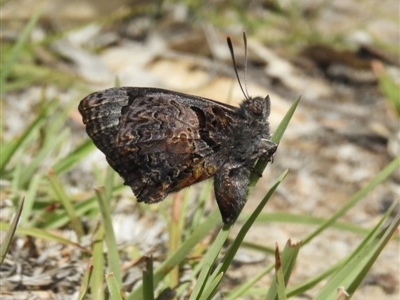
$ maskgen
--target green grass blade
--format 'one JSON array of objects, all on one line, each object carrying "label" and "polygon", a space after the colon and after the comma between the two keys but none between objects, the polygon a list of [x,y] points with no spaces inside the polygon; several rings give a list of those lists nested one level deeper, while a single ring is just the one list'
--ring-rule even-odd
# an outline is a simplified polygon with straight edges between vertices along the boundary
[{"label": "green grass blade", "polygon": [[42,166],[44,161],[50,156],[52,151],[53,152],[55,148],[61,147],[61,145],[65,140],[69,133],[68,129],[54,136],[54,138],[51,143],[50,141],[43,145],[39,151],[35,156],[31,162],[24,168],[24,172],[21,174],[20,185],[22,188],[26,187],[31,179],[38,171]]},{"label": "green grass blade", "polygon": [[[21,214],[24,204],[24,198],[22,198],[19,204],[15,214],[8,229],[5,237],[0,246],[0,265],[2,264],[5,258],[12,241],[13,237],[14,237]],[[0,229],[3,230],[3,228]]]},{"label": "green grass blade", "polygon": [[[64,244],[79,248],[82,252],[89,253],[90,251],[79,244],[71,241],[60,236],[50,233],[45,230],[44,230],[37,228],[23,228],[19,227],[16,231],[17,235],[26,235],[55,242],[56,243]],[[9,230],[10,226],[10,224],[8,223],[0,222],[0,230],[3,231]]]},{"label": "green grass blade", "polygon": [[[52,229],[61,227],[67,224],[70,220],[68,215],[66,211],[63,211],[59,212],[54,212],[39,225],[43,228],[45,228]],[[80,202],[74,204],[74,209],[77,216],[82,216],[88,213],[89,211],[94,210],[98,210],[98,205],[97,205],[95,197],[91,197],[85,201]],[[45,218],[45,216],[42,217]]]},{"label": "green grass blade", "polygon": [[154,294],[154,287],[153,266],[153,260],[151,256],[149,257],[145,257],[145,268],[144,268],[142,273],[143,287],[143,296],[144,300],[153,300],[155,299]]},{"label": "green grass blade", "polygon": [[[198,299],[201,294],[203,293],[205,286],[207,282],[207,278],[209,277],[210,271],[213,265],[205,262],[202,262],[208,260],[208,258],[204,258],[200,264],[197,266],[201,265],[201,270],[199,275],[196,280],[196,283],[190,296],[189,300],[193,300]],[[193,275],[194,275],[198,274],[198,270],[194,270]]]},{"label": "green grass blade", "polygon": [[206,288],[201,296],[201,297],[197,298],[200,300],[212,300],[213,298],[214,291],[217,289],[223,277],[224,273],[220,273],[216,275],[212,281]]},{"label": "green grass blade", "polygon": [[[298,224],[319,225],[326,221],[326,219],[313,216],[309,215],[299,215],[291,213],[281,212],[275,212],[271,213],[261,213],[257,220],[258,223],[285,223]],[[331,227],[337,229],[344,231],[354,233],[360,235],[364,235],[368,234],[370,230],[354,224],[343,222],[336,221]],[[240,216],[244,219],[247,218],[249,214],[241,214],[244,216]],[[400,238],[396,240],[400,240]]]},{"label": "green grass blade", "polygon": [[344,260],[337,263],[325,271],[321,273],[316,276],[309,278],[303,282],[291,287],[288,287],[287,292],[287,297],[291,297],[305,293],[312,288],[321,282],[326,279],[334,273],[343,265],[344,261]]},{"label": "green grass blade", "polygon": [[271,138],[272,141],[278,144],[279,144],[290,122],[291,118],[292,118],[297,107],[300,101],[301,97],[299,96],[294,102],[289,109],[280,123]]},{"label": "green grass blade", "polygon": [[207,200],[210,198],[210,193],[212,192],[213,188],[213,183],[211,180],[209,181],[204,182],[203,187],[198,197],[198,201],[196,201],[197,206],[195,210],[194,215],[192,219],[192,222],[190,222],[190,227],[186,233],[186,235],[190,235],[198,226],[200,224],[204,214]]},{"label": "green grass blade", "polygon": [[[191,190],[187,189],[180,193],[172,195],[172,205],[169,210],[165,210],[167,215],[163,214],[167,219],[169,239],[168,244],[168,256],[172,256],[179,248],[182,242],[182,238],[184,235],[184,231],[185,214],[188,202],[188,197]],[[179,266],[174,267],[169,274],[169,286],[177,286],[179,283]]]},{"label": "green grass blade", "polygon": [[226,295],[224,299],[228,300],[232,300],[237,299],[241,296],[242,296],[247,292],[260,280],[273,269],[274,265],[270,264],[271,265],[267,266],[261,271],[252,278],[248,280],[244,283],[237,287],[233,289]]},{"label": "green grass blade", "polygon": [[48,112],[52,111],[55,103],[50,103],[48,107],[44,108],[38,115],[31,123],[27,125],[26,129],[20,137],[16,141],[7,143],[7,146],[3,146],[2,151],[2,155],[0,155],[0,174],[2,174],[6,168],[9,162],[18,149],[20,149],[22,145],[33,137],[33,135],[37,133],[38,129],[45,121]]},{"label": "green grass blade", "polygon": [[122,295],[122,293],[120,289],[120,285],[117,279],[114,275],[113,273],[110,273],[106,275],[106,281],[108,288],[110,296],[110,299],[115,300],[123,300]]},{"label": "green grass blade", "polygon": [[[26,43],[31,32],[35,26],[39,19],[42,13],[42,9],[38,9],[33,15],[30,19],[20,35],[10,54],[7,59],[0,75],[0,87],[4,86],[7,78],[13,66],[21,52],[22,49]],[[3,94],[3,90],[0,93]]]},{"label": "green grass blade", "polygon": [[[77,203],[74,203],[74,210],[78,216],[83,216],[87,214],[91,211],[95,214],[97,214],[98,210],[97,198],[93,196],[86,199],[80,199],[81,201]],[[39,225],[43,228],[58,228],[63,226],[69,222],[69,218],[66,212],[62,211],[63,212],[55,213],[51,214],[49,217],[45,218],[47,216],[42,216],[45,220]],[[124,187],[125,186],[117,186],[113,188],[113,195],[119,194]]]},{"label": "green grass blade", "polygon": [[397,214],[395,218],[390,222],[389,226],[380,233],[380,235],[369,244],[370,250],[369,252],[365,251],[366,255],[359,256],[354,259],[361,259],[359,265],[362,267],[358,273],[356,268],[353,271],[354,278],[349,286],[348,286],[347,290],[350,294],[354,294],[359,286],[363,283],[362,282],[381,252],[382,252],[384,248],[390,241],[392,236],[395,234],[399,227],[400,223],[400,214]]},{"label": "green grass blade", "polygon": [[[199,298],[202,294],[207,285],[207,283],[211,283],[213,280],[208,281],[208,277],[210,273],[212,266],[214,266],[215,261],[228,237],[230,230],[232,226],[230,225],[224,225],[217,237],[210,248],[207,252],[205,256],[195,269],[201,268],[200,277],[198,278],[191,294],[190,300],[194,300]],[[196,270],[193,274],[197,274]]]},{"label": "green grass blade", "polygon": [[303,240],[303,244],[307,244],[310,241],[320,233],[327,228],[332,226],[336,222],[338,218],[342,216],[351,208],[356,204],[371,191],[380,184],[394,172],[400,165],[400,156],[391,161],[387,166],[370,181],[367,185],[352,196],[346,204],[331,217],[324,222]]},{"label": "green grass blade", "polygon": [[92,257],[93,268],[90,285],[91,289],[91,299],[102,300],[105,298],[104,291],[104,273],[105,275],[104,265],[105,261],[104,260],[103,248],[104,238],[104,226],[100,223],[98,227],[94,233],[94,239],[92,243],[92,249],[93,259]]},{"label": "green grass blade", "polygon": [[42,178],[41,174],[38,174],[34,175],[29,185],[25,200],[25,204],[24,209],[22,212],[20,220],[20,225],[24,227],[25,226],[26,228],[29,223],[29,217],[33,214],[32,211],[34,204],[38,188]]},{"label": "green grass blade", "polygon": [[[285,290],[286,284],[285,282],[283,269],[279,252],[279,248],[277,246],[276,250],[275,261],[275,266],[276,272],[275,276],[276,280],[273,282],[276,282],[277,290],[277,298],[280,300],[287,300]],[[267,295],[266,300],[272,299],[276,299],[275,297],[273,298],[268,298],[268,296]]]},{"label": "green grass blade", "polygon": [[81,284],[79,290],[78,298],[79,300],[83,300],[86,299],[87,292],[89,287],[89,281],[90,283],[93,267],[92,262],[90,261],[87,266],[83,276]]},{"label": "green grass blade", "polygon": [[302,243],[292,244],[290,239],[286,244],[282,254],[279,254],[278,246],[276,249],[275,256],[276,280],[272,282],[271,286],[269,287],[268,292],[265,299],[268,300],[282,299],[286,299],[286,286],[289,280],[290,276],[292,272],[295,267],[295,263]]},{"label": "green grass blade", "polygon": [[18,199],[18,197],[20,189],[20,184],[23,171],[23,161],[22,159],[18,159],[16,163],[14,168],[12,172],[11,191],[11,195],[13,195],[13,202],[16,202]]},{"label": "green grass blade", "polygon": [[380,62],[374,62],[372,65],[376,75],[377,75],[380,89],[388,102],[393,108],[397,114],[397,116],[400,116],[400,96],[399,92],[400,90],[400,86],[398,82],[395,82],[393,78],[389,75]]},{"label": "green grass blade", "polygon": [[109,165],[106,170],[105,178],[104,182],[105,196],[105,200],[107,200],[107,205],[110,205],[110,202],[112,198],[113,192],[114,182],[115,176],[115,172]]},{"label": "green grass blade", "polygon": [[[220,214],[218,210],[214,210],[208,217],[184,242],[181,246],[172,256],[167,259],[155,270],[154,275],[154,285],[156,286],[170,270],[182,262],[195,246],[201,242],[213,229],[219,225],[221,221]],[[139,285],[126,299],[133,300],[138,300],[143,299],[143,286]]]},{"label": "green grass blade", "polygon": [[91,140],[86,140],[85,142],[78,146],[75,150],[71,152],[65,157],[59,160],[52,168],[54,173],[58,175],[67,171],[73,167],[76,164],[83,160],[83,158],[96,148]]},{"label": "green grass blade", "polygon": [[51,187],[58,199],[60,201],[68,215],[71,221],[71,225],[75,232],[76,232],[79,242],[84,235],[84,231],[83,226],[75,211],[75,210],[71,202],[69,197],[66,194],[61,183],[60,182],[58,178],[53,172],[49,172],[47,177],[50,183]]},{"label": "green grass blade", "polygon": [[120,259],[119,255],[118,248],[112,223],[109,206],[109,199],[107,199],[107,193],[104,187],[95,188],[95,192],[97,197],[100,210],[105,231],[105,240],[107,247],[107,257],[109,269],[113,272],[113,277],[117,284],[118,288],[122,287],[122,276],[120,266]]},{"label": "green grass blade", "polygon": [[364,240],[359,247],[355,250],[331,279],[320,291],[318,295],[314,298],[315,300],[330,299],[335,299],[338,287],[344,287],[349,294],[353,294],[382,250],[389,241],[392,236],[397,229],[400,223],[400,215],[397,215],[384,230],[380,230],[382,226],[389,216],[394,207],[394,204],[391,209],[387,211],[378,224]]}]

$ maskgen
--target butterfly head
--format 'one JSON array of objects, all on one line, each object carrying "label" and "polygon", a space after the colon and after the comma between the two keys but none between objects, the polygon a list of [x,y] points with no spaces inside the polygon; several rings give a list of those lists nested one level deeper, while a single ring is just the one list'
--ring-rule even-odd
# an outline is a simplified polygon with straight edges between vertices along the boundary
[{"label": "butterfly head", "polygon": [[270,113],[270,100],[269,96],[268,96],[264,98],[260,97],[249,98],[243,101],[241,105],[241,109],[245,116],[247,118],[255,120],[260,120],[263,122],[267,122],[267,119]]}]

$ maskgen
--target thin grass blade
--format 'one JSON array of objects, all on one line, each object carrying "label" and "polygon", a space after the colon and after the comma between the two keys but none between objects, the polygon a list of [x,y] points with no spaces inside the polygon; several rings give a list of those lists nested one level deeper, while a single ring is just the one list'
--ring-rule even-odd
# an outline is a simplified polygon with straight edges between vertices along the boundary
[{"label": "thin grass blade", "polygon": [[113,272],[112,279],[114,283],[114,279],[117,284],[118,288],[122,287],[122,276],[120,266],[120,260],[118,248],[114,231],[112,223],[112,219],[110,214],[109,203],[109,199],[107,199],[106,191],[104,187],[99,187],[95,189],[95,191],[97,197],[105,232],[105,240],[107,247],[107,252],[108,268]]},{"label": "thin grass blade", "polygon": [[336,222],[338,218],[342,216],[350,209],[362,199],[371,191],[389,177],[400,165],[400,156],[391,161],[383,170],[379,173],[363,188],[353,195],[345,205],[328,219],[319,226],[310,234],[303,240],[303,244],[306,244],[324,230],[332,226]]},{"label": "thin grass blade", "polygon": [[[11,243],[16,231],[19,219],[20,219],[21,213],[23,209],[24,203],[24,198],[22,198],[18,206],[15,214],[8,229],[5,237],[0,246],[0,265],[2,264],[5,258],[11,244]],[[2,232],[5,229],[0,227]]]}]

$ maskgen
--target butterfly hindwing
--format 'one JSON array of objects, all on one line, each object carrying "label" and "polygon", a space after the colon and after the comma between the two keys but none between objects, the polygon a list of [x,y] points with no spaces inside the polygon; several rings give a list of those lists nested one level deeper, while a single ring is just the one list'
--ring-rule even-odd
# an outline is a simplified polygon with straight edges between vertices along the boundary
[{"label": "butterfly hindwing", "polygon": [[[232,131],[237,108],[226,105],[204,98],[152,88],[134,88],[127,87],[110,89],[90,95],[83,100],[79,109],[86,112],[87,130],[99,149],[103,151],[109,163],[125,180],[125,184],[130,186],[139,200],[148,203],[158,202],[164,199],[168,194],[213,176],[223,162],[220,154],[227,145]],[[104,113],[98,113],[97,109],[86,111],[81,108],[89,106],[103,106]],[[122,104],[116,109],[116,103]]]}]

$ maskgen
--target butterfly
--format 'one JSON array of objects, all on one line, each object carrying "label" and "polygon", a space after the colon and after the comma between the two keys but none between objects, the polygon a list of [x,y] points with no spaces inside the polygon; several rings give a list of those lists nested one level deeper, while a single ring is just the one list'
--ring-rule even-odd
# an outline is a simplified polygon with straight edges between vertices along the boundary
[{"label": "butterfly", "polygon": [[[108,163],[124,180],[125,185],[130,186],[138,201],[150,204],[162,201],[168,195],[213,176],[215,196],[224,223],[229,224],[235,221],[246,202],[251,173],[257,160],[262,156],[272,160],[278,145],[270,140],[268,117],[270,113],[270,96],[251,98],[238,81],[245,97],[239,108],[202,97],[156,88],[136,87],[124,87],[112,88],[90,94],[81,101],[78,108],[82,116],[87,133],[94,143],[105,155]],[[231,41],[228,36],[228,42],[238,80],[238,75]],[[247,46],[246,36],[244,32],[244,41]]]}]

